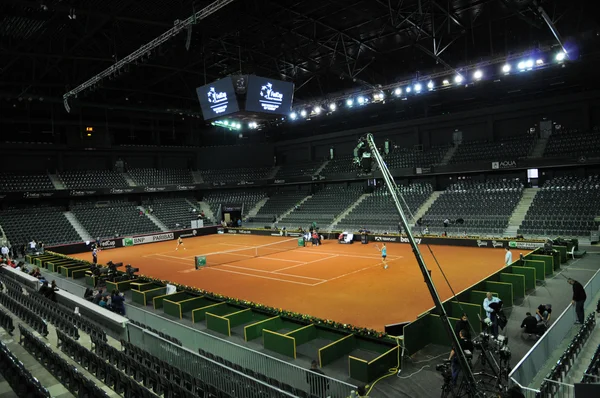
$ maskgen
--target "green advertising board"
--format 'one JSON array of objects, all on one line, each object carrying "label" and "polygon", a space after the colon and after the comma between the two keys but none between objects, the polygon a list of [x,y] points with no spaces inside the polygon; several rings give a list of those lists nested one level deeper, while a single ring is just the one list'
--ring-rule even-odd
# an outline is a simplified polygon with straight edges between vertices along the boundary
[{"label": "green advertising board", "polygon": [[195,267],[196,269],[200,269],[202,267],[206,266],[206,256],[195,256]]},{"label": "green advertising board", "polygon": [[132,238],[124,238],[123,241],[123,246],[133,246],[134,244],[134,239]]}]

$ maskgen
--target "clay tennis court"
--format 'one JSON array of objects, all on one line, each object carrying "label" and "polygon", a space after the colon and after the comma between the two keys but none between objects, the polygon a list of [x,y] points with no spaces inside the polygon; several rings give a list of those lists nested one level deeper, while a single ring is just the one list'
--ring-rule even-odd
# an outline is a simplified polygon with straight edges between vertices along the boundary
[{"label": "clay tennis court", "polygon": [[[409,245],[388,243],[388,270],[383,269],[380,254],[373,243],[367,244],[339,245],[336,240],[326,241],[319,247],[297,247],[297,239],[280,237],[231,235],[212,235],[184,240],[185,249],[176,250],[176,242],[172,241],[101,251],[98,261],[103,264],[110,260],[139,267],[139,274],[200,288],[213,292],[305,314],[383,331],[386,324],[415,320],[417,315],[432,307],[433,303]],[[503,267],[504,252],[499,250],[444,246],[432,246],[433,250],[456,294]],[[422,245],[421,250],[442,299],[450,298],[451,293],[427,248]],[[206,255],[208,266],[195,271],[195,255]],[[73,256],[90,261],[91,253],[81,253]],[[287,251],[273,252],[283,244]],[[251,257],[258,248],[259,257]]]}]

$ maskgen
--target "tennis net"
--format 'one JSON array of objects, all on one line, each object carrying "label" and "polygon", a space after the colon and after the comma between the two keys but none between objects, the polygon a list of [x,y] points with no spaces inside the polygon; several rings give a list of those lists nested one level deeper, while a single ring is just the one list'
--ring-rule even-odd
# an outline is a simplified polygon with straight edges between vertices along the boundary
[{"label": "tennis net", "polygon": [[297,239],[286,239],[286,240],[269,244],[259,246],[220,252],[208,253],[203,255],[206,259],[206,266],[213,266],[233,263],[253,258],[264,257],[274,254],[289,251],[298,248]]}]

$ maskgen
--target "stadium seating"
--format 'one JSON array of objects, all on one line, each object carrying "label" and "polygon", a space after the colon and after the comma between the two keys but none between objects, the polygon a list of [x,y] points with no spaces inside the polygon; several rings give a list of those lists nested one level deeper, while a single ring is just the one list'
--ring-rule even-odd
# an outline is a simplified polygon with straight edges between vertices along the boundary
[{"label": "stadium seating", "polygon": [[8,239],[13,246],[24,245],[32,239],[35,239],[38,243],[42,242],[46,245],[65,243],[71,243],[81,241],[80,237],[64,215],[61,208],[38,206],[40,207],[21,209],[11,209],[0,211],[0,223]]},{"label": "stadium seating", "polygon": [[14,314],[24,322],[29,325],[41,335],[46,337],[48,334],[48,330],[46,322],[39,316],[32,311],[28,309],[23,305],[16,300],[10,297],[8,293],[0,292],[0,304],[6,308],[6,309]]},{"label": "stadium seating", "polygon": [[[445,232],[450,236],[474,235],[479,236],[501,236],[508,225],[509,220],[515,208],[522,196],[523,186],[519,181],[511,180],[476,182],[465,180],[452,185],[437,198],[422,218],[423,224],[428,227],[430,234],[441,234]],[[444,219],[449,219],[451,225],[446,229],[443,224]],[[454,224],[456,219],[463,219],[465,224]]]},{"label": "stadium seating", "polygon": [[0,373],[8,383],[16,396],[18,397],[41,398],[47,398],[51,397],[49,392],[9,350],[7,346],[2,342],[0,342]]},{"label": "stadium seating", "polygon": [[299,162],[290,164],[282,165],[275,176],[275,179],[286,179],[305,176],[312,176],[319,168],[324,162],[323,160],[315,160],[311,161]]},{"label": "stadium seating", "polygon": [[136,206],[126,202],[111,202],[109,206],[101,207],[93,207],[94,205],[90,203],[82,203],[77,205],[72,208],[72,212],[83,226],[94,238],[98,237],[102,238],[118,236],[124,236],[156,232],[161,231],[149,218],[144,215],[140,215],[140,211]]},{"label": "stadium seating", "polygon": [[437,147],[434,147],[422,150],[406,149],[394,149],[385,157],[385,161],[389,169],[424,167],[434,166],[440,163],[444,156],[449,151],[449,146],[441,146]]},{"label": "stadium seating", "polygon": [[593,219],[600,214],[600,179],[597,175],[585,178],[573,177],[558,177],[546,182],[536,195],[519,230],[523,235],[549,237],[553,236],[568,237],[589,237],[590,230],[598,230],[598,223]]},{"label": "stadium seating", "polygon": [[214,215],[216,216],[220,205],[225,204],[230,204],[243,205],[244,213],[246,213],[254,207],[261,200],[266,196],[266,192],[257,189],[249,190],[239,190],[237,190],[217,191],[210,192],[202,199],[208,203]]},{"label": "stadium seating", "polygon": [[[351,173],[355,173],[361,171],[361,169],[354,161],[353,155],[343,155],[335,158],[329,161],[320,174],[324,176],[339,174]],[[376,167],[375,166],[375,162],[372,162],[372,168]]]},{"label": "stadium seating", "polygon": [[12,317],[7,314],[7,313],[0,309],[0,327],[4,329],[11,336],[14,329],[14,327]]},{"label": "stadium seating", "polygon": [[158,198],[154,199],[149,199],[144,201],[143,204],[146,209],[152,208],[152,214],[162,222],[168,229],[182,229],[191,227],[191,220],[196,219],[199,212],[194,213],[190,210],[197,208],[191,204],[195,201],[194,197],[187,200],[184,198]]},{"label": "stadium seating", "polygon": [[[345,217],[337,224],[336,229],[339,230],[357,231],[364,228],[370,231],[379,233],[386,232],[396,233],[398,230],[399,216],[396,208],[391,196],[385,187],[378,189],[363,200]],[[432,186],[429,184],[412,184],[411,186],[399,186],[399,192],[404,201],[401,200],[401,204],[406,216],[410,219],[412,215],[416,214],[418,210],[432,193]]]},{"label": "stadium seating", "polygon": [[67,189],[89,189],[111,187],[119,188],[129,186],[121,173],[103,170],[101,171],[68,171],[62,172],[58,175]]},{"label": "stadium seating", "polygon": [[193,176],[188,170],[180,169],[162,169],[140,168],[128,169],[128,173],[135,183],[141,186],[159,186],[185,184],[193,184]]},{"label": "stadium seating", "polygon": [[207,170],[201,170],[200,173],[203,179],[207,183],[234,182],[265,180],[267,178],[273,167],[259,167],[257,168],[243,168],[229,169]]},{"label": "stadium seating", "polygon": [[263,226],[272,224],[274,218],[280,216],[291,209],[309,194],[309,191],[283,190],[270,196],[268,200],[264,205],[250,221],[245,224],[246,226],[250,226],[262,228]]},{"label": "stadium seating", "polygon": [[47,174],[36,174],[14,173],[2,172],[0,175],[0,192],[31,191],[55,190],[54,185]]},{"label": "stadium seating", "polygon": [[299,227],[308,227],[312,222],[316,222],[319,227],[324,228],[328,227],[336,217],[359,198],[364,192],[363,186],[348,187],[342,184],[336,185],[329,185],[320,191],[314,194],[297,208],[277,223],[280,228],[284,226],[290,229],[295,229]]},{"label": "stadium seating", "polygon": [[463,141],[456,150],[450,161],[451,164],[469,163],[475,161],[496,161],[515,160],[525,158],[530,154],[535,143],[535,135],[521,135],[517,138],[509,139],[498,141]]},{"label": "stadium seating", "polygon": [[544,152],[544,156],[551,157],[575,157],[588,156],[592,154],[600,154],[600,128],[596,126],[591,132],[581,132],[576,129],[559,129],[552,133],[549,139]]}]

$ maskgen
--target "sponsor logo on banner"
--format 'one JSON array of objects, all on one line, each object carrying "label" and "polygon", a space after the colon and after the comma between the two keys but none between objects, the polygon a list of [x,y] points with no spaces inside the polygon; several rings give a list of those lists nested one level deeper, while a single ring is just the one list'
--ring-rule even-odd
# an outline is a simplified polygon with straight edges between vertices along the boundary
[{"label": "sponsor logo on banner", "polygon": [[302,233],[296,232],[289,232],[288,231],[287,236],[294,237],[302,237],[303,235]]},{"label": "sponsor logo on banner", "polygon": [[23,194],[23,198],[30,199],[45,198],[53,196],[54,193],[50,192],[26,192]]},{"label": "sponsor logo on banner", "polygon": [[217,234],[224,234],[225,230],[224,232],[224,228],[220,227],[218,227],[217,230]]},{"label": "sponsor logo on banner", "polygon": [[217,92],[214,87],[210,87],[207,93],[208,101],[210,105],[212,111],[217,114],[220,114],[226,111],[228,106],[228,98],[226,92]]},{"label": "sponsor logo on banner", "polygon": [[122,241],[123,246],[133,246],[134,244],[134,242],[133,238],[124,238]]},{"label": "sponsor logo on banner", "polygon": [[245,185],[252,185],[256,184],[252,181],[241,181],[237,183],[238,186]]},{"label": "sponsor logo on banner", "polygon": [[[400,243],[410,243],[409,239],[405,237],[400,237]],[[414,238],[414,239],[417,244],[421,244],[422,239],[420,238]]]},{"label": "sponsor logo on banner", "polygon": [[380,242],[396,242],[399,240],[395,237],[394,237],[376,236],[375,236],[374,240]]},{"label": "sponsor logo on banner", "polygon": [[237,230],[228,229],[227,232],[227,233],[232,234],[237,234]]},{"label": "sponsor logo on banner", "polygon": [[104,241],[101,241],[100,246],[101,249],[111,249],[116,247],[116,241],[114,240],[108,240]]},{"label": "sponsor logo on banner", "polygon": [[492,169],[497,169],[516,168],[517,166],[517,162],[515,161],[503,161],[499,162],[492,162]]},{"label": "sponsor logo on banner", "polygon": [[[174,233],[166,233],[162,234],[153,235],[137,237],[131,238],[127,238],[133,240],[133,245],[137,245],[150,243],[163,241],[172,240],[174,239]],[[124,241],[124,246],[126,245],[125,242],[125,238]]]},{"label": "sponsor logo on banner", "polygon": [[496,248],[500,247],[504,247],[504,243],[501,241],[492,240],[492,247]]},{"label": "sponsor logo on banner", "polygon": [[281,179],[274,180],[274,183],[277,184],[282,184],[286,182],[286,180],[282,179]]},{"label": "sponsor logo on banner", "polygon": [[488,245],[488,241],[477,240],[477,246],[480,247],[487,247]]},{"label": "sponsor logo on banner", "polygon": [[108,192],[111,194],[119,194],[130,193],[134,192],[134,189],[132,188],[113,188]]},{"label": "sponsor logo on banner", "polygon": [[71,191],[70,192],[70,196],[80,196],[93,195],[97,192],[93,190],[84,191],[74,190],[73,190]]},{"label": "sponsor logo on banner", "polygon": [[241,234],[250,234],[253,232],[249,230],[239,230],[238,233]]},{"label": "sponsor logo on banner", "polygon": [[195,186],[187,186],[179,185],[178,187],[177,185],[177,190],[194,190],[195,188]]},{"label": "sponsor logo on banner", "polygon": [[267,111],[275,111],[281,107],[284,98],[283,94],[275,90],[271,82],[267,82],[266,84],[261,87],[260,96],[261,97],[260,102],[262,108]]},{"label": "sponsor logo on banner", "polygon": [[510,242],[509,243],[509,247],[513,248],[524,249],[529,249],[533,250],[544,246],[544,243],[538,242],[525,242],[517,241],[519,242],[512,241]]},{"label": "sponsor logo on banner", "polygon": [[416,174],[427,174],[432,172],[431,167],[420,167],[416,168]]},{"label": "sponsor logo on banner", "polygon": [[180,235],[181,238],[187,238],[197,236],[197,231],[195,228],[191,233],[183,234]]},{"label": "sponsor logo on banner", "polygon": [[145,187],[144,190],[146,192],[161,192],[166,190],[166,187]]}]

